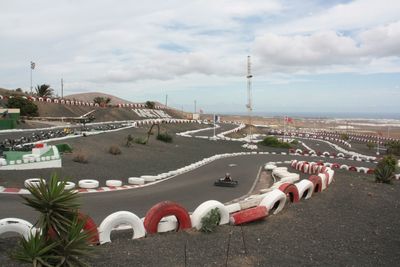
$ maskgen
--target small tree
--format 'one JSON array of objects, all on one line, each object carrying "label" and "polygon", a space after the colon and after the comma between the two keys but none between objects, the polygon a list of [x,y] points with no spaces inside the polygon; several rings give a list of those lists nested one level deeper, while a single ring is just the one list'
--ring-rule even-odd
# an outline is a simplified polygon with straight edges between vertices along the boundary
[{"label": "small tree", "polygon": [[146,107],[146,108],[150,109],[154,109],[155,107],[155,102],[151,101],[146,101],[145,105]]},{"label": "small tree", "polygon": [[370,142],[366,142],[368,143],[366,144],[369,150],[373,150],[371,149],[375,148],[375,144],[373,142],[369,141]]},{"label": "small tree", "polygon": [[384,145],[387,147],[387,152],[388,154],[392,154],[395,155],[400,156],[400,141],[396,140],[397,141],[390,141]]},{"label": "small tree", "polygon": [[202,225],[200,230],[203,232],[207,233],[214,232],[216,228],[219,224],[221,217],[218,208],[213,208],[215,209],[210,210],[210,212],[200,220]]},{"label": "small tree", "polygon": [[50,85],[44,84],[40,85],[37,85],[36,89],[35,87],[36,93],[36,95],[40,97],[51,97],[53,95],[53,91],[54,91],[51,87],[50,89]]},{"label": "small tree", "polygon": [[27,99],[25,99],[21,97],[14,97],[10,99],[8,99],[7,107],[10,108],[19,108],[21,116],[38,116],[38,107],[32,102]]},{"label": "small tree", "polygon": [[340,138],[345,141],[348,141],[349,139],[349,138],[348,134],[343,133],[343,134],[340,135]]}]

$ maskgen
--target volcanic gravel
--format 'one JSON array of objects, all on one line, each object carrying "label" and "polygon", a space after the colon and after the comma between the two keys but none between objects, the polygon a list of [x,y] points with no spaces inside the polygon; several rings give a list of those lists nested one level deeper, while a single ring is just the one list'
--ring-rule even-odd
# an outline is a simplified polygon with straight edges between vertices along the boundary
[{"label": "volcanic gravel", "polygon": [[[125,184],[127,178],[144,175],[154,175],[183,167],[207,157],[222,153],[229,153],[249,150],[241,148],[242,142],[220,141],[214,142],[204,139],[181,137],[174,134],[178,132],[209,127],[209,125],[199,124],[162,124],[161,128],[161,132],[167,131],[172,135],[174,139],[173,143],[166,143],[156,140],[155,135],[151,136],[148,145],[134,144],[130,147],[125,146],[126,138],[129,133],[136,137],[146,137],[149,126],[141,128],[133,128],[86,137],[81,137],[54,142],[51,144],[64,143],[69,144],[73,149],[74,153],[65,153],[62,157],[62,168],[43,169],[31,170],[2,170],[0,176],[0,186],[9,187],[22,187],[25,179],[39,177],[47,179],[54,173],[75,182],[82,179],[94,179],[99,180],[101,185],[104,185],[106,180],[111,179],[116,179],[123,180]],[[72,160],[76,154],[83,154],[88,156],[88,164],[75,162]],[[107,150],[114,145],[119,146],[122,152],[120,155],[112,155]],[[260,151],[264,150],[280,152],[283,151],[287,152],[287,149],[273,149],[260,146]],[[152,129],[156,135],[157,129]]]},{"label": "volcanic gravel", "polygon": [[[137,240],[130,240],[132,233],[124,231],[113,233],[112,238],[113,242],[99,247],[96,254],[90,260],[91,266],[291,266],[295,265],[304,266],[397,266],[400,259],[400,201],[398,197],[400,190],[400,184],[397,180],[391,185],[373,183],[373,176],[336,170],[335,180],[327,190],[299,203],[287,205],[283,211],[262,221],[241,226],[219,226],[215,233],[205,234],[192,230],[175,233],[158,234]],[[1,266],[21,266],[8,258],[8,254],[15,248],[16,238],[2,238],[0,242],[0,258]]]}]

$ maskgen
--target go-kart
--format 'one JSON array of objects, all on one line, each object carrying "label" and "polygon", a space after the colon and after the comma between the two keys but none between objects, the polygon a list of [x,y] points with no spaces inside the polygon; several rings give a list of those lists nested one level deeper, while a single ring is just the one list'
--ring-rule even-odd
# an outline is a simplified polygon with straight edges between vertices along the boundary
[{"label": "go-kart", "polygon": [[238,181],[230,180],[228,180],[224,178],[219,178],[221,179],[216,180],[214,183],[215,186],[230,187],[236,187],[238,185]]}]

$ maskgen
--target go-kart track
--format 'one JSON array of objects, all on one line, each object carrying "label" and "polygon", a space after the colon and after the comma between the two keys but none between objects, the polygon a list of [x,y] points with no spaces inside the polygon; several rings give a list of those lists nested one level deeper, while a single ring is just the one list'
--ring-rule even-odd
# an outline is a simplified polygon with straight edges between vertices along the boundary
[{"label": "go-kart track", "polygon": [[[90,216],[99,228],[100,238],[100,243],[110,242],[109,237],[105,236],[112,229],[111,216],[125,216],[125,222],[130,218],[131,222],[136,220],[133,238],[143,237],[147,230],[147,234],[157,232],[157,221],[150,227],[147,219],[152,213],[160,213],[163,205],[176,205],[162,202],[167,200],[176,203],[188,211],[193,212],[188,225],[199,228],[199,219],[210,206],[217,207],[227,213],[221,217],[221,225],[230,222],[235,225],[248,222],[278,213],[285,206],[286,194],[292,193],[291,198],[292,202],[303,201],[312,195],[335,185],[333,174],[337,171],[342,175],[346,172],[357,172],[369,175],[376,165],[376,161],[370,159],[371,155],[356,159],[332,156],[318,156],[312,153],[308,154],[297,151],[289,154],[286,150],[276,150],[264,147],[257,151],[246,151],[236,142],[213,140],[198,140],[198,142],[208,142],[215,144],[222,142],[233,143],[238,151],[223,152],[218,156],[200,157],[194,160],[190,166],[196,166],[162,180],[147,183],[143,186],[137,186],[118,190],[102,188],[80,195],[82,203],[82,213]],[[22,204],[21,198],[16,194],[7,194],[3,192],[0,196],[0,220],[4,218],[18,218],[33,223],[37,220],[37,214]],[[272,174],[271,189],[265,188],[260,199],[254,190],[262,172],[272,167],[277,169]],[[336,149],[325,142],[316,140],[300,139],[304,144],[303,150],[315,150],[320,149],[330,154],[339,153]],[[224,187],[214,186],[214,182],[229,171],[233,179],[238,181],[238,187]],[[203,130],[199,129],[194,133],[181,136],[177,135],[176,138],[195,140],[197,136],[213,134],[213,129]],[[238,125],[222,124],[218,129],[217,135],[235,129]],[[177,216],[179,223],[173,227],[167,226],[168,230],[173,230],[184,222]],[[144,217],[144,228],[138,229],[143,222],[138,219]],[[246,201],[251,204],[239,204],[239,201]],[[205,160],[204,164],[193,164]],[[112,135],[106,131],[104,135]],[[211,128],[205,124],[204,128]],[[2,233],[0,222],[0,234]],[[256,199],[258,204],[254,204]]]}]

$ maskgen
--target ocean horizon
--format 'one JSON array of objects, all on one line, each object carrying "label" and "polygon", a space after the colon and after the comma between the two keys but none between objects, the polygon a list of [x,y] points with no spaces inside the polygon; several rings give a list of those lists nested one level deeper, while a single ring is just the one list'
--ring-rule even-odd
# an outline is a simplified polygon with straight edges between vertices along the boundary
[{"label": "ocean horizon", "polygon": [[[281,117],[286,116],[296,118],[331,119],[353,119],[388,120],[400,120],[400,113],[383,113],[361,112],[252,112],[253,116],[268,117],[266,118],[275,117]],[[217,113],[224,115],[239,115],[244,116],[249,114],[246,112],[225,112],[223,113]]]}]

